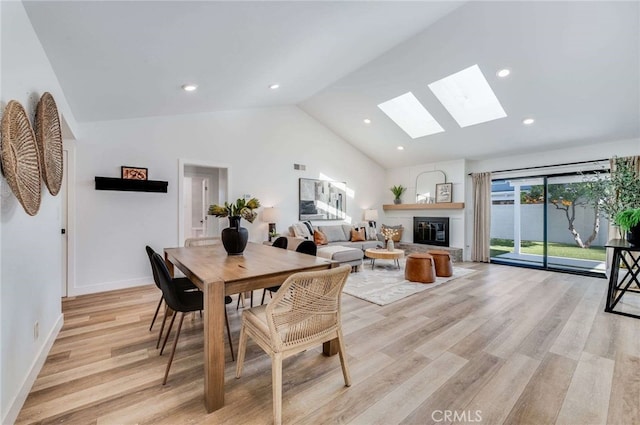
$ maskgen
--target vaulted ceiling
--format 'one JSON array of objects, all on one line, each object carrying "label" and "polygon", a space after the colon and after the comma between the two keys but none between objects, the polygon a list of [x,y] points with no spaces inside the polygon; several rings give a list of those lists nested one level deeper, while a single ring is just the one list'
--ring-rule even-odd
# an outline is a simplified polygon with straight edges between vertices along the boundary
[{"label": "vaulted ceiling", "polygon": [[[110,120],[295,104],[386,168],[462,158],[474,159],[640,137],[640,8],[638,2],[397,2],[347,2],[311,1],[305,2],[71,1],[23,1],[78,122]],[[430,83],[477,64],[505,110],[507,117],[462,129],[427,87]],[[411,91],[446,131],[413,140],[378,108],[378,104]],[[181,85],[192,82],[199,86],[193,94],[182,91]],[[495,75],[501,68],[510,68],[511,74],[503,80]],[[534,125],[522,125],[524,117],[535,117]],[[268,88],[273,82],[281,85],[276,91]]]}]

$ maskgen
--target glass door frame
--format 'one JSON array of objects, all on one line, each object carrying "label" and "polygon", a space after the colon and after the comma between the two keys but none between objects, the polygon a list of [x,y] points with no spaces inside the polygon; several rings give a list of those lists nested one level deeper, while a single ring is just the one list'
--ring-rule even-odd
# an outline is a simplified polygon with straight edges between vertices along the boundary
[{"label": "glass door frame", "polygon": [[[606,279],[605,273],[594,272],[586,270],[567,269],[548,265],[548,230],[549,226],[548,207],[549,202],[548,187],[548,179],[565,176],[574,176],[579,174],[576,172],[566,172],[564,173],[554,173],[539,175],[497,178],[492,178],[492,183],[496,180],[509,180],[532,179],[542,179],[544,201],[542,210],[543,218],[543,252],[541,265],[512,262],[508,260],[500,260],[490,256],[490,263],[502,265],[540,270],[545,270],[592,277],[597,277]],[[585,175],[591,172],[585,171]],[[515,245],[515,236],[514,238],[514,247]]]}]

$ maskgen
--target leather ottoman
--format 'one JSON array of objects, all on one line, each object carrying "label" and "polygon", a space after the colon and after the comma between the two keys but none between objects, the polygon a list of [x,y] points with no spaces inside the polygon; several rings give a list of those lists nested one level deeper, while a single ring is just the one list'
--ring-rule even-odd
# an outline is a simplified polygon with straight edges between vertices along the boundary
[{"label": "leather ottoman", "polygon": [[434,263],[432,255],[425,253],[414,253],[408,255],[407,258],[405,268],[405,279],[413,282],[430,283],[435,282],[436,277]]},{"label": "leather ottoman", "polygon": [[431,255],[432,255],[435,267],[436,276],[441,277],[449,277],[453,275],[453,269],[451,257],[450,253],[448,251],[440,250],[430,250],[426,252]]}]

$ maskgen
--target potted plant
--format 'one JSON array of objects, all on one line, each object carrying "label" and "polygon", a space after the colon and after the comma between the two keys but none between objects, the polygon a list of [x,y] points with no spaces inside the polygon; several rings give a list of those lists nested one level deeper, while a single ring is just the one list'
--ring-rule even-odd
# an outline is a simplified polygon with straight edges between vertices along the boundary
[{"label": "potted plant", "polygon": [[[630,232],[633,225],[629,226],[634,215],[633,211],[640,209],[640,176],[636,171],[634,164],[629,158],[617,158],[616,165],[609,178],[602,179],[598,177],[592,183],[597,191],[601,196],[600,208],[614,225],[619,228],[621,232],[620,237],[624,237],[624,231]],[[623,220],[622,224],[619,220]]]},{"label": "potted plant", "polygon": [[269,238],[269,242],[276,239],[276,238],[281,235],[274,230],[273,231],[269,231],[268,234]]},{"label": "potted plant", "polygon": [[631,208],[619,212],[615,217],[615,222],[621,229],[623,231],[627,232],[627,239],[630,244],[636,245],[640,244],[640,208]]},{"label": "potted plant", "polygon": [[222,230],[221,235],[222,242],[225,249],[229,255],[242,255],[248,241],[248,233],[247,229],[240,226],[241,217],[252,223],[258,215],[254,210],[260,207],[259,199],[253,198],[247,201],[239,197],[235,203],[230,204],[226,202],[222,205],[211,205],[209,209],[209,214],[218,217],[229,217],[229,227]]},{"label": "potted plant", "polygon": [[390,189],[394,196],[394,204],[400,204],[401,202],[401,195],[408,189],[401,185],[397,185],[390,188]]}]

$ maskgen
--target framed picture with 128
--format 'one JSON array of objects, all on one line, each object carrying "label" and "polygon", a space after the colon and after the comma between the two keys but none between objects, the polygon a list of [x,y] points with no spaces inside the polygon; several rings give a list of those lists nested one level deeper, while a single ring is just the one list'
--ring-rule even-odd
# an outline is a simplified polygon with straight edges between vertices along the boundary
[{"label": "framed picture with 128", "polygon": [[436,203],[452,203],[452,183],[442,183],[440,184],[436,184]]},{"label": "framed picture with 128", "polygon": [[148,178],[148,169],[146,168],[126,166],[121,166],[121,179],[145,180],[149,179]]}]

